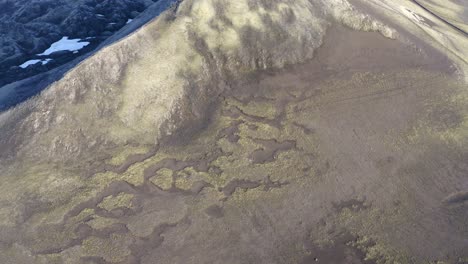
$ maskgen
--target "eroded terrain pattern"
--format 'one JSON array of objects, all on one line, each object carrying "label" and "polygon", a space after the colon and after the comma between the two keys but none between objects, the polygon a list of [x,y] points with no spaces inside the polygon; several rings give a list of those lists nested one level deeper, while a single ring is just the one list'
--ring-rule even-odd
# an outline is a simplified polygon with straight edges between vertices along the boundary
[{"label": "eroded terrain pattern", "polygon": [[[335,64],[330,54],[342,51],[339,45],[333,50],[321,49],[315,61],[283,70],[263,73],[239,83],[222,95],[203,129],[189,138],[164,143],[157,148],[128,146],[128,152],[107,162],[106,170],[89,176],[77,195],[52,210],[37,197],[24,197],[35,205],[26,202],[16,228],[2,227],[3,261],[14,259],[20,263],[210,263],[215,260],[231,263],[409,263],[415,261],[445,259],[457,264],[457,257],[466,254],[466,196],[461,193],[467,171],[467,123],[466,90],[446,74],[421,69],[420,65],[412,65],[403,69],[379,61],[393,54],[378,53],[366,56],[371,65],[358,70],[342,70],[356,63],[350,56],[340,57],[340,64]],[[395,45],[372,33],[361,33],[362,42],[379,44],[398,49]],[[352,35],[346,30],[338,28],[331,36]],[[431,232],[437,223],[440,233]]]},{"label": "eroded terrain pattern", "polygon": [[[268,20],[255,21],[261,16],[252,11],[250,20],[234,20],[228,10],[218,10],[193,4],[196,8],[181,6],[177,18],[165,16],[159,27],[181,29],[146,35],[158,27],[150,25],[121,44],[125,52],[136,39],[144,43],[141,54],[135,51],[122,68],[103,66],[98,62],[110,54],[102,53],[82,64],[64,79],[74,84],[56,83],[37,99],[38,107],[26,106],[0,116],[0,130],[9,132],[0,143],[9,148],[0,153],[3,177],[0,187],[0,263],[426,263],[466,263],[468,259],[468,184],[468,92],[459,72],[461,68],[436,49],[391,39],[393,31],[376,23],[357,24],[374,32],[358,32],[334,22],[310,18],[303,22],[320,21],[325,25],[319,35],[309,35],[307,30],[298,35],[318,41],[314,49],[304,48],[305,53],[314,56],[302,58],[293,51],[284,50],[283,41],[267,50],[253,44],[250,33],[262,34],[262,44],[275,35],[259,25]],[[223,35],[225,42],[218,43],[219,32],[185,13],[202,13],[208,10],[226,15],[218,27],[247,30],[242,34]],[[24,133],[17,136],[4,127],[16,120],[24,120],[15,130],[30,126],[39,133],[29,137]],[[193,43],[185,43],[181,33],[188,28],[195,35]],[[104,77],[79,78],[92,70],[101,69]],[[154,57],[168,60],[173,64],[152,64]],[[69,102],[60,101],[53,91],[59,91]],[[202,5],[213,1],[187,1]],[[164,37],[175,42],[156,42]],[[78,119],[81,129],[72,129]],[[292,32],[298,28],[293,24],[287,28]],[[281,26],[277,34],[287,34]],[[175,49],[179,57],[169,57]],[[165,68],[181,70],[175,74]],[[114,52],[125,54],[116,46]],[[170,109],[177,113],[164,115]]]}]

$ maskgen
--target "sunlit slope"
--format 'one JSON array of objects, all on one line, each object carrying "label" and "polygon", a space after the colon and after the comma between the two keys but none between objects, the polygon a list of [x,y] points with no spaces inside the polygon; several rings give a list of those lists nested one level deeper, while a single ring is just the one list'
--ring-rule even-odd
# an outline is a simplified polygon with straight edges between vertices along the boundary
[{"label": "sunlit slope", "polygon": [[28,164],[52,161],[61,163],[68,161],[81,170],[87,162],[109,156],[113,150],[130,143],[147,144],[156,144],[162,136],[170,134],[186,124],[204,119],[206,107],[223,89],[229,79],[260,69],[275,68],[312,58],[314,50],[320,46],[326,27],[332,21],[327,17],[333,17],[354,28],[381,32],[387,36],[393,36],[394,32],[380,23],[352,10],[350,5],[340,1],[274,1],[266,4],[244,1],[218,1],[200,0],[196,1],[184,1],[176,11],[171,11],[145,26],[124,40],[104,49],[66,74],[63,79],[53,84],[40,95],[15,109],[2,114],[2,137],[0,142],[2,159],[28,160]]}]

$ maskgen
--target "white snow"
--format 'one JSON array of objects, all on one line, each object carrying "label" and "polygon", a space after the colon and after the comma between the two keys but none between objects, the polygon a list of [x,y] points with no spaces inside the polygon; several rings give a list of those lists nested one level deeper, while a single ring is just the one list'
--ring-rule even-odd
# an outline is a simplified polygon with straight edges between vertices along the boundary
[{"label": "white snow", "polygon": [[47,50],[42,53],[37,55],[49,55],[54,52],[63,50],[76,51],[81,49],[86,46],[90,44],[90,42],[81,42],[81,39],[70,39],[66,36],[60,40],[52,44]]},{"label": "white snow", "polygon": [[126,23],[127,24],[128,24],[134,20],[132,19],[128,19]]},{"label": "white snow", "polygon": [[24,64],[19,65],[19,67],[24,69],[25,68],[26,68],[31,65],[33,65],[39,62],[43,63],[41,64],[43,65],[47,64],[47,63],[52,60],[50,59],[42,59],[44,60],[36,59],[33,60],[30,60],[23,63]]}]

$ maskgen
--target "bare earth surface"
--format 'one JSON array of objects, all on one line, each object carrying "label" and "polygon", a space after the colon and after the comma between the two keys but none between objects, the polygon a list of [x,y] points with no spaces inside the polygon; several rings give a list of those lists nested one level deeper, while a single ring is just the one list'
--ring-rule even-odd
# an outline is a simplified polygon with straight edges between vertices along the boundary
[{"label": "bare earth surface", "polygon": [[[116,143],[105,149],[90,148],[93,158],[58,162],[54,151],[50,158],[29,156],[28,150],[40,142],[12,138],[10,142],[26,142],[17,149],[11,148],[3,152],[4,183],[0,184],[0,217],[0,263],[302,263],[468,263],[468,88],[461,75],[462,67],[437,48],[388,38],[377,32],[356,31],[333,21],[328,25],[321,44],[312,58],[279,67],[263,67],[215,84],[221,86],[204,111],[194,107],[190,113],[201,118],[191,120],[155,144],[129,139],[121,146]],[[61,123],[54,123],[43,135],[59,145],[61,138],[49,131],[70,131]],[[143,59],[129,66],[127,75],[118,81],[118,87],[133,83],[131,68],[148,65]],[[5,162],[16,150],[18,159],[34,161],[34,165]],[[84,94],[73,107],[77,109],[87,102]],[[85,123],[89,118],[84,112],[73,112]],[[207,42],[196,47],[203,51],[211,44]],[[84,130],[79,137],[94,139]],[[142,115],[141,120],[144,127],[149,117]],[[195,85],[190,96],[198,96]],[[118,111],[130,105],[126,100]],[[120,136],[135,132],[122,130]],[[112,113],[104,112],[107,119]]]}]

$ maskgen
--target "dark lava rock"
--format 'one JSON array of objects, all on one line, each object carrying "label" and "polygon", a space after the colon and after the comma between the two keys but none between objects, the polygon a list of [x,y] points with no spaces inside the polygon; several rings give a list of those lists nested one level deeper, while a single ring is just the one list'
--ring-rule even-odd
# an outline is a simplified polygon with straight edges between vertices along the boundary
[{"label": "dark lava rock", "polygon": [[140,13],[136,11],[133,11],[131,12],[129,17],[132,19],[138,16]]},{"label": "dark lava rock", "polygon": [[[19,80],[49,69],[50,65],[33,71],[29,68],[12,71],[10,69],[30,59],[34,59],[36,55],[43,52],[53,43],[65,36],[72,38],[82,38],[104,36],[108,36],[123,27],[128,19],[137,16],[155,1],[149,0],[77,0],[73,1],[63,0],[0,0],[0,57],[0,87],[11,82]],[[106,38],[95,38],[95,42],[99,42]],[[58,62],[53,64],[58,67]],[[57,54],[61,57],[65,54]],[[71,60],[74,56],[68,56]],[[110,23],[114,23],[109,28]]]},{"label": "dark lava rock", "polygon": [[100,35],[105,36],[111,36],[113,33],[109,31],[105,31]]}]

